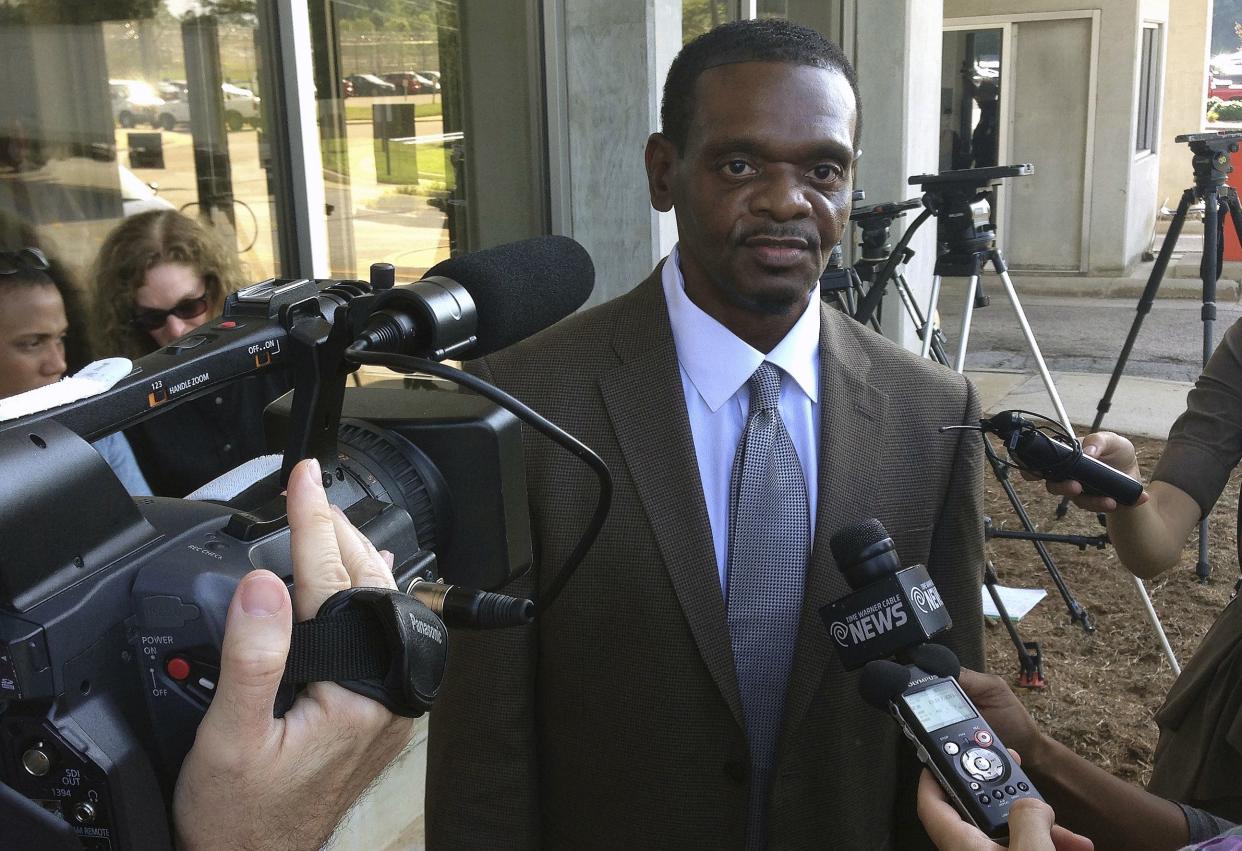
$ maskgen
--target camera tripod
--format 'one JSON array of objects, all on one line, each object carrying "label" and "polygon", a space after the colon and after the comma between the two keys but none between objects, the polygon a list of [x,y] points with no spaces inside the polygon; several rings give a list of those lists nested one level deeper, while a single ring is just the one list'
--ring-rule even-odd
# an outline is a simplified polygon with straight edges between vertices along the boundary
[{"label": "camera tripod", "polygon": [[[1236,190],[1225,182],[1231,170],[1229,154],[1238,151],[1242,131],[1178,135],[1174,141],[1188,143],[1191,150],[1194,185],[1184,191],[1136,309],[1136,314],[1105,391],[1099,402],[1090,432],[1098,431],[1105,416],[1111,407],[1112,399],[1145,317],[1150,311],[1192,204],[1196,199],[1204,202],[1204,238],[1200,272],[1202,287],[1201,319],[1203,326],[1202,362],[1205,366],[1214,349],[1213,324],[1216,317],[1216,287],[1223,255],[1224,219],[1228,215],[1238,236],[1242,241],[1242,210]],[[1206,517],[1199,523],[1199,551],[1196,573],[1202,583],[1210,577],[1208,543],[1208,521]],[[1065,515],[1070,500],[1063,498],[1057,509],[1057,518]],[[1237,584],[1242,588],[1242,577]]]},{"label": "camera tripod", "polygon": [[[984,188],[995,186],[1001,178],[1032,173],[1029,165],[958,171],[911,177],[908,182],[921,185],[925,193],[920,201],[878,206],[860,212],[874,224],[870,246],[886,246],[888,228],[895,216],[877,217],[870,210],[888,207],[900,214],[920,203],[925,207],[892,250],[883,256],[864,247],[865,268],[872,272],[870,286],[859,299],[853,315],[857,321],[876,326],[878,311],[889,282],[898,280],[897,266],[909,258],[908,243],[918,227],[934,214],[938,222],[938,252],[927,313],[907,309],[919,330],[921,354],[962,373],[974,309],[991,303],[981,286],[981,272],[989,263],[1001,278],[1054,407],[1067,433],[1074,432],[1007,272],[1002,254],[994,247],[995,232],[990,223],[990,206]],[[1009,478],[1007,465],[985,444],[985,453],[995,476],[1063,600],[1072,621],[1089,633],[1095,629],[1092,619],[1072,593],[1026,511]],[[945,339],[934,322],[944,277],[967,277],[968,288],[956,358],[950,362]],[[1020,640],[1015,640],[1024,678],[1033,674],[1037,662]],[[904,304],[913,304],[908,287],[896,286]],[[1005,615],[1001,615],[1013,637],[1017,633]],[[876,240],[882,226],[885,238]]]},{"label": "camera tripod", "polygon": [[[859,245],[861,256],[852,266],[842,267],[840,245],[833,249],[826,271],[821,278],[821,291],[825,299],[834,299],[845,312],[877,331],[881,331],[882,301],[873,306],[867,300],[870,293],[884,294],[888,283],[892,282],[908,317],[922,335],[930,328],[931,340],[929,345],[931,357],[947,367],[946,341],[938,327],[928,321],[919,307],[902,270],[915,254],[908,246],[909,239],[931,212],[925,209],[894,248],[890,242],[890,232],[893,221],[905,215],[907,211],[922,206],[921,199],[909,199],[904,201],[883,203],[853,209],[849,218],[860,228]],[[867,303],[867,318],[859,318],[861,303]]]}]

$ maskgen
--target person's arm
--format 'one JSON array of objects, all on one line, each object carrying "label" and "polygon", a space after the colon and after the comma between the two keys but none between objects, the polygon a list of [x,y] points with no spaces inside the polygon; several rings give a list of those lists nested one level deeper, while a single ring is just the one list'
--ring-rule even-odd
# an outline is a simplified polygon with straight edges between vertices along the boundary
[{"label": "person's arm", "polygon": [[1056,812],[1058,822],[1071,829],[1090,836],[1100,850],[1141,848],[1156,851],[1182,848],[1189,840],[1187,819],[1178,805],[1113,776],[1043,733],[1011,690],[1000,678],[963,668],[959,678],[960,684],[1006,746],[1017,751],[1022,756],[1022,766],[1040,793]]},{"label": "person's arm", "polygon": [[[1071,497],[1076,505],[1087,510],[1106,514],[1109,536],[1122,563],[1135,575],[1145,579],[1155,576],[1177,563],[1190,532],[1198,525],[1201,510],[1195,499],[1175,485],[1162,481],[1152,481],[1134,507],[1120,506],[1110,497],[1084,495],[1079,481],[1046,482],[1048,492]],[[1082,441],[1083,452],[1136,479],[1142,480],[1133,444],[1123,436],[1110,432],[1088,434]]]},{"label": "person's arm", "polygon": [[378,703],[330,682],[313,683],[298,697],[283,718],[273,718],[273,707],[289,651],[293,619],[312,619],[323,601],[336,592],[354,586],[395,587],[390,567],[367,540],[327,503],[318,462],[303,461],[293,470],[288,487],[288,511],[294,571],[293,600],[281,579],[267,570],[254,570],[240,582],[229,608],[221,651],[221,669],[216,691],[180,773],[174,794],[173,817],[178,848],[186,850],[230,848],[298,851],[320,848],[356,799],[409,742],[413,720],[394,715]]}]

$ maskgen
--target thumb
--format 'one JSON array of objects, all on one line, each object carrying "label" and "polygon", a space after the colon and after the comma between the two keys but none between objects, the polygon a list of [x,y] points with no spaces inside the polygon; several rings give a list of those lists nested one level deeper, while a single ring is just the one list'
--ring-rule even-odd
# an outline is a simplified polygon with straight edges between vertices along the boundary
[{"label": "thumb", "polygon": [[1055,816],[1052,808],[1042,801],[1034,798],[1023,798],[1013,804],[1009,816],[1009,848],[1013,851],[1052,851],[1054,846],[1051,834]]},{"label": "thumb", "polygon": [[221,651],[221,671],[214,697],[200,726],[201,731],[220,737],[219,741],[256,749],[262,747],[268,735],[276,726],[273,707],[290,648],[292,625],[292,608],[287,588],[277,576],[267,570],[255,570],[243,578],[234,595],[228,613]]}]

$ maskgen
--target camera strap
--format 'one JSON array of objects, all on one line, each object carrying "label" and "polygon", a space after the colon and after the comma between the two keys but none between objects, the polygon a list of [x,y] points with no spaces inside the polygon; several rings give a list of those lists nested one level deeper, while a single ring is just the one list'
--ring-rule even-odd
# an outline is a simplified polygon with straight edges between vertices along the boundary
[{"label": "camera strap", "polygon": [[415,718],[429,710],[437,694],[445,670],[447,654],[447,630],[440,618],[416,599],[393,588],[350,588],[332,595],[321,606],[315,618],[294,624],[291,645],[282,683],[294,686],[328,680],[379,702],[395,714]]}]

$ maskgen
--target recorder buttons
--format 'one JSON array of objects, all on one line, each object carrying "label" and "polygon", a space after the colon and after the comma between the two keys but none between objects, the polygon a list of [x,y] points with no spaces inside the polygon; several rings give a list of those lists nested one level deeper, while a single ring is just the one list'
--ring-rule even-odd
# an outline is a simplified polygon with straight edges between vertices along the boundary
[{"label": "recorder buttons", "polygon": [[1010,796],[1017,796],[1017,789],[1013,785],[1009,785],[1005,787],[1005,792]]},{"label": "recorder buttons", "polygon": [[983,793],[978,796],[978,801],[982,804],[987,805],[991,803],[991,798],[987,793]]},{"label": "recorder buttons", "polygon": [[971,778],[981,782],[993,781],[999,779],[1005,772],[1004,765],[1000,758],[992,751],[980,748],[972,748],[962,755],[960,759],[961,766]]},{"label": "recorder buttons", "polygon": [[993,742],[993,738],[989,732],[985,730],[979,730],[974,734],[974,739],[977,744],[983,747],[989,747]]},{"label": "recorder buttons", "polygon": [[955,742],[947,742],[942,746],[945,753],[951,756],[958,755],[960,748]]}]

